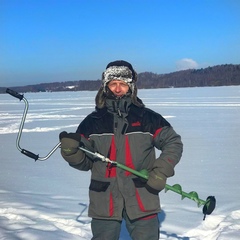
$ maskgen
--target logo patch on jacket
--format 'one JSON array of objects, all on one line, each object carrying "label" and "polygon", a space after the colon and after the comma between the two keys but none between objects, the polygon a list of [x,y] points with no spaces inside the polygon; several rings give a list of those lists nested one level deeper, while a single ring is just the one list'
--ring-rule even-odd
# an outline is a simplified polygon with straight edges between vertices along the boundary
[{"label": "logo patch on jacket", "polygon": [[138,121],[131,124],[133,127],[141,126],[141,123]]}]

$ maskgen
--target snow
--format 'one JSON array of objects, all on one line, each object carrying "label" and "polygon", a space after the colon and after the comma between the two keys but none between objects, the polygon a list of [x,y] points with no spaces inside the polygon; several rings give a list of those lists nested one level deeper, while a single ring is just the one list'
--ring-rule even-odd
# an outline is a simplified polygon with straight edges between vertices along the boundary
[{"label": "snow", "polygon": [[[184,153],[180,163],[176,167],[175,176],[169,179],[168,184],[172,185],[176,183],[180,184],[185,192],[197,191],[199,198],[204,200],[210,195],[215,196],[217,201],[216,209],[203,222],[202,207],[198,208],[197,203],[189,199],[181,200],[181,196],[171,191],[160,193],[162,211],[159,215],[161,239],[208,240],[231,240],[240,239],[240,197],[239,174],[240,132],[239,128],[240,110],[240,86],[230,86],[228,87],[218,87],[139,90],[139,96],[148,107],[160,113],[167,118],[181,136],[184,144]],[[35,161],[20,153],[15,146],[17,134],[25,104],[7,94],[1,94],[0,99],[0,143],[1,159],[0,182],[0,239],[27,239],[36,240],[91,239],[91,219],[87,216],[88,206],[88,189],[90,178],[90,172],[81,172],[69,167],[67,163],[62,159],[58,150],[46,161]],[[30,105],[21,140],[20,146],[42,157],[46,156],[58,142],[58,136],[61,131],[75,131],[81,120],[94,109],[94,99],[97,91],[88,91],[84,92],[38,93],[25,93]],[[123,222],[120,240],[129,240],[130,238]]]}]

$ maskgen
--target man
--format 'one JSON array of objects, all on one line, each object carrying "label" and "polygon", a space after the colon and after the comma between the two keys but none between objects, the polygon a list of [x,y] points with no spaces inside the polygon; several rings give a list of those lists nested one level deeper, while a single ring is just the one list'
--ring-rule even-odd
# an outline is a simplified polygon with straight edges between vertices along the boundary
[{"label": "man", "polygon": [[[80,124],[75,134],[63,132],[60,134],[61,146],[61,153],[64,159],[73,167],[77,169],[86,171],[91,169],[91,181],[89,189],[90,204],[89,207],[89,215],[92,219],[91,226],[94,240],[115,240],[119,239],[122,219],[124,218],[126,222],[126,226],[132,239],[137,240],[155,240],[159,239],[159,225],[157,213],[160,212],[160,205],[158,193],[165,188],[166,179],[174,175],[174,167],[179,161],[181,157],[183,147],[180,136],[176,133],[168,122],[159,114],[145,107],[141,100],[137,96],[137,89],[136,84],[137,78],[137,74],[130,63],[121,60],[109,63],[102,75],[102,84],[98,92],[95,100],[96,104],[96,110],[85,118]],[[147,170],[149,175],[148,180],[146,181],[129,172],[116,167],[111,164],[107,164],[97,159],[93,159],[78,148],[80,144],[107,157],[112,161],[116,161],[138,171]],[[159,157],[155,157],[155,147],[162,151]]]}]

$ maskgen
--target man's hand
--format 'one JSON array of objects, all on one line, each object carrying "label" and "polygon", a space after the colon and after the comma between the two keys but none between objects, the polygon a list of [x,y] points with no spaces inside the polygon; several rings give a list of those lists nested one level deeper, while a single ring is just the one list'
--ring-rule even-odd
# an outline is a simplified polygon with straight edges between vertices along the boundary
[{"label": "man's hand", "polygon": [[66,131],[59,133],[59,137],[61,144],[61,154],[64,159],[71,164],[76,165],[80,163],[84,158],[85,155],[83,151],[79,150],[80,143],[81,139],[81,137],[79,133],[67,133]]},{"label": "man's hand", "polygon": [[164,174],[160,173],[159,173],[153,169],[149,174],[148,180],[145,187],[150,193],[155,194],[157,195],[159,192],[165,188],[166,182],[167,177]]}]

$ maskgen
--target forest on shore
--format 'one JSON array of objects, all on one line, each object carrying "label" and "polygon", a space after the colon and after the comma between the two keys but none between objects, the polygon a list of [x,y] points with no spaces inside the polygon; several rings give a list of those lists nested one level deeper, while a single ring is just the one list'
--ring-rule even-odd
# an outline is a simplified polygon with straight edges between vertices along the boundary
[{"label": "forest on shore", "polygon": [[[138,74],[137,85],[138,89],[163,88],[195,87],[214,86],[221,86],[240,85],[240,64],[226,64],[224,65],[218,65],[216,66],[198,69],[193,69],[183,70],[165,74],[158,74],[150,72],[143,72]],[[63,82],[41,83],[32,85],[11,87],[11,89],[20,92],[45,92],[68,91],[93,91],[99,89],[102,80],[98,79],[99,80],[87,80],[67,81]],[[4,87],[0,87],[0,93],[5,93],[8,86]]]}]

